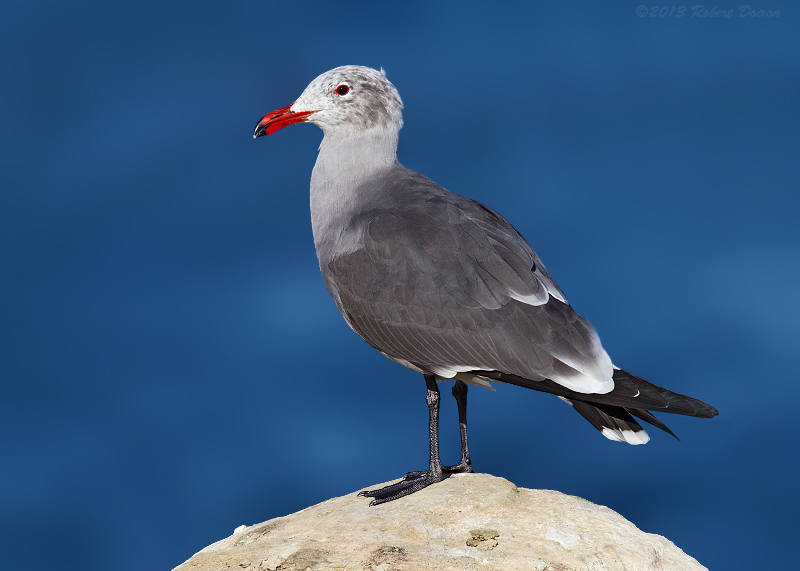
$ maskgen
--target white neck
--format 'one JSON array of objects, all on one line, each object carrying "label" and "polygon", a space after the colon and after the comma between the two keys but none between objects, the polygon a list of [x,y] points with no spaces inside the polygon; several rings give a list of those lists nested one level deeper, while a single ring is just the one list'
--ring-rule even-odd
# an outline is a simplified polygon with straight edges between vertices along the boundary
[{"label": "white neck", "polygon": [[392,166],[397,162],[396,154],[399,134],[399,129],[378,127],[346,137],[338,137],[333,133],[327,132],[321,144],[317,160],[312,173],[311,184],[311,208],[312,226],[316,245],[318,249],[324,233],[336,235],[342,231],[334,226],[338,223],[346,223],[346,217],[358,203],[358,190],[362,183],[373,177],[382,170]]}]

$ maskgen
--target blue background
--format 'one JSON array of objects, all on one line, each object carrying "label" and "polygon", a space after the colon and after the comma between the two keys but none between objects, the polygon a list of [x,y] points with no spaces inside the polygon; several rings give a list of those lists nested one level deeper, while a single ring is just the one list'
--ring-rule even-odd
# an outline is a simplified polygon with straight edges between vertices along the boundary
[{"label": "blue background", "polygon": [[[168,570],[242,524],[253,524],[423,468],[428,460],[423,378],[381,357],[344,325],[319,276],[310,229],[307,186],[322,132],[305,124],[253,142],[252,127],[264,113],[293,102],[314,76],[341,64],[384,66],[406,103],[399,159],[455,192],[480,200],[502,213],[531,241],[578,311],[593,321],[615,363],[656,383],[713,403],[722,414],[712,421],[661,415],[682,441],[651,429],[652,442],[638,448],[610,442],[554,397],[510,386],[470,391],[471,450],[476,470],[507,478],[519,486],[554,489],[609,506],[648,532],[662,534],[711,569],[790,568],[796,561],[800,473],[794,423],[798,399],[799,159],[800,45],[796,5],[775,0],[752,7],[782,10],[776,19],[640,18],[635,3],[557,2],[515,4],[457,2],[384,4],[144,2],[4,2],[0,8],[0,106],[0,324],[0,565],[5,570]],[[446,384],[441,434],[445,462],[455,461],[459,450],[455,406]]]}]

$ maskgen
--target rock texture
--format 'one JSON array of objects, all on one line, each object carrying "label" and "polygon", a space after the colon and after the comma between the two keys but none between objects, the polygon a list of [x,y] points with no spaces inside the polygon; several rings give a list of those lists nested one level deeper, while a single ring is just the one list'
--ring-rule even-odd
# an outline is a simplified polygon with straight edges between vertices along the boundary
[{"label": "rock texture", "polygon": [[634,571],[697,571],[707,569],[662,536],[644,533],[611,509],[553,491],[520,489],[506,480],[484,474],[459,474],[410,496],[371,508],[368,499],[352,494],[326,501],[293,514],[251,526],[241,526],[229,537],[205,548],[174,571],[203,571],[244,570],[248,571],[299,570],[398,571],[402,570],[563,571],[617,570]]}]

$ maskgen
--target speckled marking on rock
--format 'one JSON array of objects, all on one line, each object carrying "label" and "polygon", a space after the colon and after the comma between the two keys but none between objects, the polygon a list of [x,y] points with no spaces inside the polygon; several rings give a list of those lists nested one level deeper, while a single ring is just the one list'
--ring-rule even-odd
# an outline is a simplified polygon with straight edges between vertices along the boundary
[{"label": "speckled marking on rock", "polygon": [[466,541],[466,545],[472,547],[480,547],[484,549],[492,549],[498,545],[498,541],[494,539],[500,536],[499,532],[493,529],[484,529],[480,528],[478,529],[470,530],[471,537]]}]

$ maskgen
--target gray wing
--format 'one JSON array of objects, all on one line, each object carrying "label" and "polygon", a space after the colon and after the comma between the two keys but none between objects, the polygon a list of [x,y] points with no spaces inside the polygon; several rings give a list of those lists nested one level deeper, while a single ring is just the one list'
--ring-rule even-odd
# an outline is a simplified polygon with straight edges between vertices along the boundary
[{"label": "gray wing", "polygon": [[593,328],[567,304],[566,299],[532,248],[508,222],[482,204],[451,194],[415,172],[413,177],[403,181],[403,198],[390,200],[390,207],[369,209],[352,220],[348,228],[356,235],[347,249],[321,264],[326,284],[349,325],[372,346],[390,358],[405,365],[446,378],[472,370],[499,371],[536,381],[548,378],[572,390],[584,393],[605,393],[613,389],[613,368]]}]

